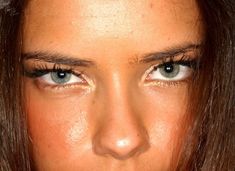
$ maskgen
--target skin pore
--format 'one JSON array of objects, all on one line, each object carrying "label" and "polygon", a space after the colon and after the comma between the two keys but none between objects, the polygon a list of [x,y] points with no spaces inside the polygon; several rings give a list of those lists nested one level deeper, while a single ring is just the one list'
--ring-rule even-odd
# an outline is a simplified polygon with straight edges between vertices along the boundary
[{"label": "skin pore", "polygon": [[26,109],[32,149],[32,156],[38,170],[71,170],[92,171],[97,170],[106,171],[165,171],[170,169],[172,157],[176,155],[178,141],[183,141],[182,126],[189,124],[182,121],[185,115],[191,115],[185,112],[189,101],[187,89],[193,74],[195,61],[198,57],[199,46],[203,38],[203,31],[198,8],[195,0],[140,0],[136,1],[124,0],[71,0],[67,1],[49,0],[30,0],[26,8],[23,23],[23,51],[25,74],[24,80]]}]

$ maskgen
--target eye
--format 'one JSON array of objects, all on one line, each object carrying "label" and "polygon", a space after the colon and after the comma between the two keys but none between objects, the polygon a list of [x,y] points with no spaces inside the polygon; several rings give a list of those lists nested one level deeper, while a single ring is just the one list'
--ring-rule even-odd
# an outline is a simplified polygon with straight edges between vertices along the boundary
[{"label": "eye", "polygon": [[52,71],[45,74],[40,77],[41,80],[46,83],[52,85],[65,85],[77,83],[83,83],[84,81],[81,77],[81,75],[79,74],[75,74],[70,71],[66,71],[61,69],[57,69],[59,70]]},{"label": "eye", "polygon": [[169,62],[156,66],[154,66],[148,77],[148,80],[154,80],[171,81],[179,81],[183,80],[187,78],[192,74],[193,70],[191,62],[183,62],[177,61],[179,62]]}]

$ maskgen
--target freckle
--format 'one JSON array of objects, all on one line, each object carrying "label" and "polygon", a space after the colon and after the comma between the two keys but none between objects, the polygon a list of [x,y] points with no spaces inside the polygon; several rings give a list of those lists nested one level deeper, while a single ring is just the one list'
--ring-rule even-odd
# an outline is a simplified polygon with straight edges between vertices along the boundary
[{"label": "freckle", "polygon": [[149,5],[151,9],[155,6],[154,5],[153,3],[149,3],[151,4]]},{"label": "freckle", "polygon": [[143,18],[146,16],[144,14],[140,14],[140,17]]},{"label": "freckle", "polygon": [[50,149],[51,147],[50,143],[49,145],[48,143],[47,148]]}]

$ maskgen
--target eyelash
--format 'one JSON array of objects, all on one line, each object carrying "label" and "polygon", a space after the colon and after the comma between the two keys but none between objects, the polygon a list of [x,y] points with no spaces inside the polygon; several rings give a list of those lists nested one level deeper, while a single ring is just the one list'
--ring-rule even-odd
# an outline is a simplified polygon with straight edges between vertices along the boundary
[{"label": "eyelash", "polygon": [[174,59],[170,59],[169,61],[167,61],[162,62],[158,65],[154,67],[161,67],[167,64],[177,64],[190,67],[191,68],[196,69],[197,64],[197,60],[196,59],[192,59],[184,57],[185,58],[182,58],[179,60],[174,61]]},{"label": "eyelash", "polygon": [[[24,74],[25,76],[33,79],[36,80],[41,77],[47,74],[54,72],[58,72],[60,71],[68,74],[72,74],[77,77],[80,78],[86,82],[86,81],[83,77],[83,72],[75,72],[73,68],[66,67],[62,66],[57,65],[59,64],[54,64],[52,69],[46,64],[40,64],[42,65],[37,65],[33,67],[35,68],[31,70],[33,71],[28,71],[28,70],[24,68]],[[76,84],[71,84],[49,85],[49,84],[45,86],[49,88],[56,88],[54,89],[63,88],[69,88],[75,85]]]},{"label": "eyelash", "polygon": [[24,74],[29,77],[31,78],[35,78],[40,77],[51,72],[55,72],[62,71],[68,73],[73,74],[79,77],[80,75],[81,77],[81,73],[78,73],[74,72],[72,68],[63,68],[54,64],[53,68],[51,70],[48,66],[47,68],[47,65],[38,66],[37,65],[33,71],[29,71],[25,70]]},{"label": "eyelash", "polygon": [[[24,69],[24,75],[30,78],[35,79],[39,78],[43,76],[52,72],[57,72],[61,71],[70,74],[72,74],[77,77],[80,78],[86,82],[86,81],[83,76],[83,73],[81,72],[75,72],[73,68],[66,67],[62,66],[57,65],[59,64],[54,64],[53,68],[51,68],[47,65],[46,64],[42,64],[40,65],[36,65],[32,71],[26,71],[28,70]],[[162,60],[159,64],[152,66],[150,72],[147,72],[147,78],[149,74],[150,75],[151,72],[155,71],[161,67],[162,67],[168,64],[176,64],[188,67],[195,71],[198,66],[198,58],[192,58],[183,55],[179,60],[175,60],[174,57],[172,57]],[[170,81],[158,80],[154,80],[148,81],[147,79],[147,82],[149,82],[162,86],[173,86],[186,81],[187,80]],[[48,83],[47,87],[52,88],[68,88],[72,86],[74,86],[74,84],[70,84],[50,85]]]},{"label": "eyelash", "polygon": [[[194,72],[198,69],[200,68],[199,58],[197,57],[192,58],[192,57],[184,55],[178,60],[176,60],[175,57],[165,58],[167,59],[162,60],[159,64],[155,65],[152,66],[147,73],[147,76],[145,77],[149,77],[150,74],[155,71],[161,67],[163,67],[169,64],[179,65],[188,67],[193,70],[191,71]],[[176,86],[182,83],[184,83],[188,81],[190,79],[174,80],[148,80],[147,78],[147,83],[150,83],[159,86],[163,87],[162,86],[166,87],[171,86]]]}]

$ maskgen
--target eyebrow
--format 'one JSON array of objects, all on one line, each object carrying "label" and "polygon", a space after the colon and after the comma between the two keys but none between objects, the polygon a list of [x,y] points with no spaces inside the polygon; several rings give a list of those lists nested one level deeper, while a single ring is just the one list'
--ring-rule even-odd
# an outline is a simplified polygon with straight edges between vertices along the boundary
[{"label": "eyebrow", "polygon": [[[31,52],[23,53],[22,55],[22,59],[25,60],[30,60],[41,61],[50,63],[59,64],[70,66],[79,66],[88,67],[96,65],[93,61],[89,60],[81,59],[76,57],[70,56],[65,55],[53,52],[52,52],[33,51],[35,52]],[[201,45],[199,44],[186,44],[186,45],[168,48],[169,49],[159,52],[154,52],[146,54],[141,57],[141,59],[137,59],[138,64],[139,63],[147,63],[152,62],[158,60],[162,60],[171,57],[177,56],[191,51],[196,51],[194,50],[200,49]]]},{"label": "eyebrow", "polygon": [[95,65],[93,61],[81,59],[71,56],[63,55],[58,53],[48,52],[44,52],[34,51],[36,52],[31,52],[23,53],[22,55],[22,59],[25,60],[33,60],[46,62],[51,63],[66,65],[71,66],[82,66],[87,67]]},{"label": "eyebrow", "polygon": [[167,58],[176,56],[187,53],[187,52],[194,51],[201,48],[201,44],[187,44],[183,46],[182,46],[167,48],[169,49],[159,52],[155,52],[149,53],[145,55],[142,56],[140,60],[137,61],[140,63],[148,63],[153,61],[165,59]]}]

